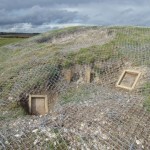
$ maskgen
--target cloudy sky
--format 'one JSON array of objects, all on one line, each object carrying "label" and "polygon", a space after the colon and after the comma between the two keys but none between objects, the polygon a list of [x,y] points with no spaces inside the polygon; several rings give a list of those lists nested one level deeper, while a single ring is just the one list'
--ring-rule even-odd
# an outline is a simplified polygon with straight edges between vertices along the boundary
[{"label": "cloudy sky", "polygon": [[131,25],[146,26],[150,26],[150,0],[0,0],[0,31],[19,32],[44,32],[55,28],[59,28],[68,26],[79,25]]}]

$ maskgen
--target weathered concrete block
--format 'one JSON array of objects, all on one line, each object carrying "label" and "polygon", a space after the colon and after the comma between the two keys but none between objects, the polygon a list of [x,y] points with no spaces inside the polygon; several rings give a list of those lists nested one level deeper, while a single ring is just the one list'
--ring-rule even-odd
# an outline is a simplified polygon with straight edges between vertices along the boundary
[{"label": "weathered concrete block", "polygon": [[43,115],[48,113],[48,102],[47,95],[29,95],[29,113],[33,115]]}]

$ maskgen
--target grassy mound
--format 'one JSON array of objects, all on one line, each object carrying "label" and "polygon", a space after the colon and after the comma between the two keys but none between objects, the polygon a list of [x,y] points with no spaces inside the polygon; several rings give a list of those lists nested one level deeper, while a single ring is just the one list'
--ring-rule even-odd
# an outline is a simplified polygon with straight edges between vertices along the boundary
[{"label": "grassy mound", "polygon": [[[110,62],[116,60],[123,59],[131,62],[135,65],[143,65],[150,66],[149,55],[150,57],[150,50],[148,49],[150,45],[149,28],[125,27],[110,27],[106,28],[100,27],[72,27],[63,29],[51,31],[28,39],[21,42],[17,45],[10,44],[9,47],[0,47],[0,96],[3,101],[7,101],[12,94],[12,96],[14,101],[16,101],[22,93],[31,90],[35,88],[41,89],[46,85],[50,78],[55,80],[56,76],[58,76],[63,68],[70,68],[76,65],[85,65],[90,64],[94,65],[98,62]],[[0,40],[4,41],[0,45],[4,45],[13,42],[21,40],[22,39],[5,39],[0,39]],[[77,50],[72,51],[68,51],[73,47]],[[94,43],[97,39],[101,40],[95,43]],[[105,42],[100,43],[103,39]],[[70,37],[65,39],[64,37]],[[66,49],[66,51],[62,50]]]}]

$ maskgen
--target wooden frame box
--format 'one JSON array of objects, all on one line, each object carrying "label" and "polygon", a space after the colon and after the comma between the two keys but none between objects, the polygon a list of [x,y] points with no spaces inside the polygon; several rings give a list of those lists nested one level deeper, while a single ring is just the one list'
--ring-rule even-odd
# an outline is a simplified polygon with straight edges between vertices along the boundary
[{"label": "wooden frame box", "polygon": [[140,72],[132,70],[124,70],[119,79],[116,85],[116,87],[125,88],[123,89],[132,90],[134,89],[137,82],[141,74]]},{"label": "wooden frame box", "polygon": [[48,113],[48,100],[47,95],[29,95],[29,113],[33,115],[43,115]]}]

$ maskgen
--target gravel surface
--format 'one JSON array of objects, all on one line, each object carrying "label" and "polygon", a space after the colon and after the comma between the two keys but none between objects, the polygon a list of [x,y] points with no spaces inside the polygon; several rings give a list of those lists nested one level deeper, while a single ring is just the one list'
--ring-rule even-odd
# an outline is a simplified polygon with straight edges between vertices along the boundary
[{"label": "gravel surface", "polygon": [[[66,140],[72,142],[72,148],[76,146],[77,142],[74,138],[77,136],[81,138],[87,145],[82,144],[84,143],[79,142],[79,147],[83,146],[85,148],[92,148],[90,142],[95,142],[95,148],[105,147],[107,149],[111,148],[120,149],[128,149],[133,146],[140,149],[149,149],[149,138],[150,125],[148,121],[150,118],[148,113],[142,108],[143,97],[139,95],[116,89],[110,89],[110,87],[105,87],[101,86],[93,87],[92,86],[87,90],[91,93],[84,99],[79,103],[69,103],[62,106],[59,105],[59,108],[56,108],[54,112],[50,114],[43,116],[27,116],[23,118],[19,118],[15,120],[5,123],[1,125],[2,135],[8,138],[8,142],[11,138],[22,140],[24,136],[28,137],[25,142],[30,142],[32,138],[33,134],[35,134],[33,143],[36,145],[36,140],[40,137],[44,136],[50,139],[55,139],[56,133],[54,132],[57,128],[59,134]],[[28,133],[33,133],[32,136]],[[11,142],[14,143],[15,141]]]}]

